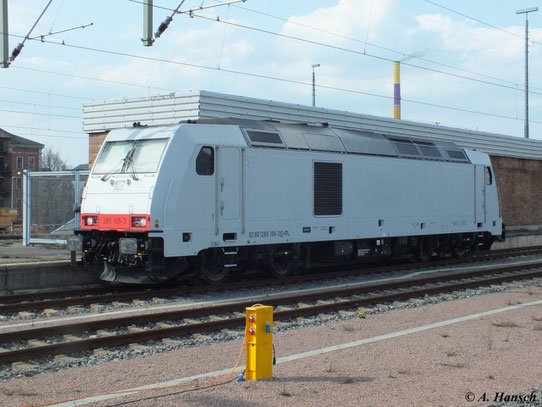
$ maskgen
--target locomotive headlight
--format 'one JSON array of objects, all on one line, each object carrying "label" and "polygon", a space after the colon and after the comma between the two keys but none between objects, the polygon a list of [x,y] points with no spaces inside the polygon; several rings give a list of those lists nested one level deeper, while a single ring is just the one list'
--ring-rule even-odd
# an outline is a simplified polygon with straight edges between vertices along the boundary
[{"label": "locomotive headlight", "polygon": [[96,216],[87,216],[86,215],[85,220],[86,225],[90,226],[95,225],[95,227],[98,223],[98,217]]},{"label": "locomotive headlight", "polygon": [[131,219],[131,226],[134,227],[141,228],[145,228],[147,225],[147,218],[144,216],[133,216]]}]

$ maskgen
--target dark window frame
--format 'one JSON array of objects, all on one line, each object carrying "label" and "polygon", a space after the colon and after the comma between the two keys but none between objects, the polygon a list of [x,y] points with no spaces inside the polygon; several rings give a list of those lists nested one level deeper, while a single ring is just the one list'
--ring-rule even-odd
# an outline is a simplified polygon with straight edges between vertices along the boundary
[{"label": "dark window frame", "polygon": [[[210,176],[214,175],[215,169],[215,151],[213,147],[209,146],[202,146],[196,158],[196,163],[195,165],[196,173],[201,176]],[[206,153],[210,150],[210,154]]]},{"label": "dark window frame", "polygon": [[488,185],[492,185],[493,183],[493,176],[492,171],[490,167],[486,166],[485,169],[485,184]]},{"label": "dark window frame", "polygon": [[283,142],[278,132],[274,132],[257,130],[245,130],[252,144],[253,143],[261,143],[277,145],[282,145]]},{"label": "dark window frame", "polygon": [[258,129],[250,128],[242,128],[242,131],[245,137],[245,139],[250,146],[254,146],[276,148],[280,148],[282,149],[287,147],[279,131],[277,130]]}]

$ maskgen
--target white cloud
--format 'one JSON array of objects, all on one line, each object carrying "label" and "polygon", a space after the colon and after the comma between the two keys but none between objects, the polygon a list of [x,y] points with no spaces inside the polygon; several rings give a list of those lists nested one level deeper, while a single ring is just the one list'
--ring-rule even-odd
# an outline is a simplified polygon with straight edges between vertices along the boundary
[{"label": "white cloud", "polygon": [[[438,34],[444,48],[448,50],[461,53],[462,57],[466,58],[476,53],[486,57],[496,58],[513,59],[519,58],[523,53],[523,29],[519,26],[511,27],[501,30],[488,27],[482,27],[478,24],[469,20],[456,21],[447,16],[436,14],[417,15],[416,19],[421,30],[427,32],[432,32]],[[531,32],[533,39],[542,37],[542,30],[536,29]],[[509,33],[516,34],[511,36]]]},{"label": "white cloud", "polygon": [[379,25],[384,21],[389,12],[391,5],[394,0],[339,0],[336,6],[318,8],[310,14],[305,16],[295,16],[290,18],[283,28],[283,33],[288,35],[297,36],[319,40],[329,39],[331,35],[302,26],[305,25],[344,36],[359,38],[367,36],[367,29],[376,30]]},{"label": "white cloud", "polygon": [[169,30],[150,48],[138,53],[153,58],[172,61],[178,64],[155,61],[129,58],[123,63],[113,67],[104,67],[101,71],[101,78],[105,79],[173,89],[193,89],[201,79],[213,71],[190,66],[191,64],[216,68],[220,66],[228,66],[248,57],[253,49],[248,39],[229,39],[227,31],[223,44],[224,33],[223,28],[220,24],[213,24],[209,28],[184,31]]},{"label": "white cloud", "polygon": [[33,23],[42,11],[37,5],[33,6],[27,3],[25,4],[20,4],[23,2],[16,2],[13,1],[9,2],[8,15],[8,28],[10,33],[20,35],[26,35],[32,26]]},{"label": "white cloud", "polygon": [[254,50],[246,38],[240,36],[238,31],[234,31],[227,27],[224,31],[224,25],[216,23],[205,28],[182,31],[173,31],[165,33],[163,38],[156,41],[164,40],[166,46],[160,49],[161,51],[173,56],[177,56],[180,60],[194,62],[195,60],[199,64],[213,66],[217,66],[221,57],[223,62],[234,61],[245,58]]}]

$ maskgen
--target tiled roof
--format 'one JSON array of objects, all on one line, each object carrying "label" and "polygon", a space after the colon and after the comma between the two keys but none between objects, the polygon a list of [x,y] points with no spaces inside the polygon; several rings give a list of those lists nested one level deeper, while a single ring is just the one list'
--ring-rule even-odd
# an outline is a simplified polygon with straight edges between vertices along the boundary
[{"label": "tiled roof", "polygon": [[11,138],[16,136],[0,128],[0,137],[5,138]]},{"label": "tiled roof", "polygon": [[19,146],[24,146],[31,147],[42,148],[45,146],[42,144],[34,141],[18,136],[14,136],[13,140],[13,144]]},{"label": "tiled roof", "polygon": [[32,147],[39,148],[43,148],[44,146],[43,144],[12,134],[0,128],[0,137],[5,138],[9,138],[13,140],[13,145],[18,146]]}]

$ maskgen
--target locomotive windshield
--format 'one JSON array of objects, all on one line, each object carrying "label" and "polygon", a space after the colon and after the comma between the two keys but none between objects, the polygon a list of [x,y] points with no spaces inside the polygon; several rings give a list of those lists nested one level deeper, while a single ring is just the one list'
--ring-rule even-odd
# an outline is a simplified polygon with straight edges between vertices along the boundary
[{"label": "locomotive windshield", "polygon": [[126,173],[134,174],[139,173],[151,173],[156,172],[166,145],[169,139],[147,139],[145,140],[111,141],[106,143],[94,166],[94,173],[99,174]]}]

